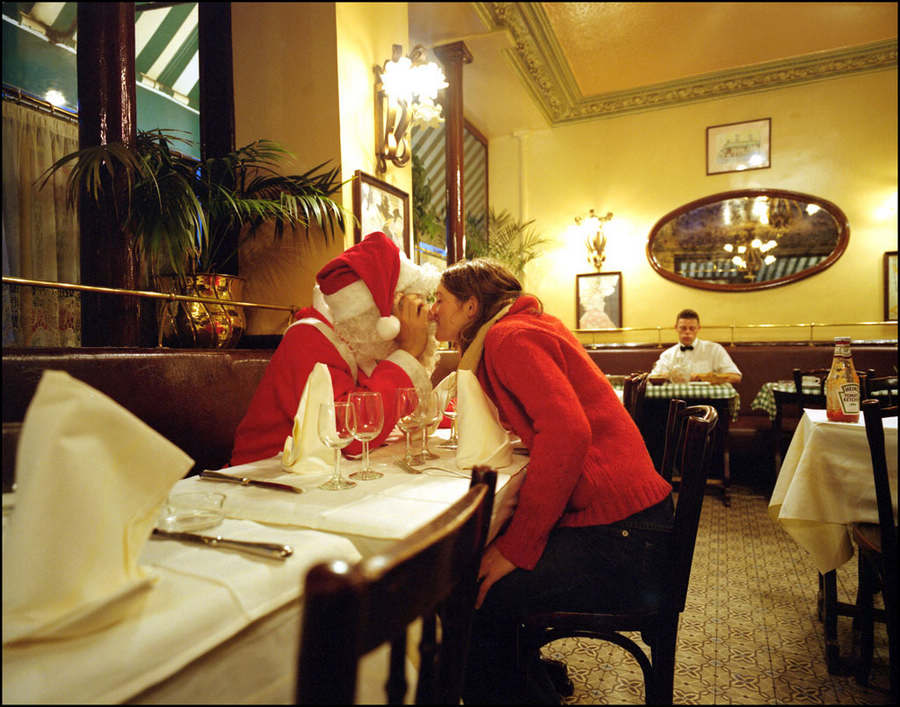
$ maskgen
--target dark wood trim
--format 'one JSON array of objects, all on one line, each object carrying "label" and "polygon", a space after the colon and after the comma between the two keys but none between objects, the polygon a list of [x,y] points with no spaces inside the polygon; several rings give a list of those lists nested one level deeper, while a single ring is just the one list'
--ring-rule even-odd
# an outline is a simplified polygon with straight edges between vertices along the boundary
[{"label": "dark wood trim", "polygon": [[445,89],[444,108],[446,123],[446,220],[447,263],[452,264],[465,257],[465,220],[463,186],[463,148],[464,128],[463,105],[463,63],[471,63],[472,56],[463,41],[459,41],[433,48],[434,53],[443,64],[449,87]]},{"label": "dark wood trim", "polygon": [[[136,95],[134,60],[134,2],[116,3],[79,3],[77,8],[79,47],[76,61],[79,92],[79,142],[81,148],[115,142],[133,145],[136,141]],[[85,199],[79,208],[81,282],[87,285],[108,286],[126,289],[141,289],[143,274],[136,241],[133,235],[121,229],[111,200],[98,206]],[[138,299],[83,293],[82,298],[82,345],[87,346],[107,345],[120,346],[151,345],[154,305]]]},{"label": "dark wood trim", "polygon": [[[478,141],[482,143],[484,147],[485,163],[485,195],[486,219],[489,218],[490,210],[489,185],[489,157],[488,140],[481,131],[476,128],[468,119],[464,119],[464,128],[469,131]],[[486,227],[488,226],[486,221]]]}]

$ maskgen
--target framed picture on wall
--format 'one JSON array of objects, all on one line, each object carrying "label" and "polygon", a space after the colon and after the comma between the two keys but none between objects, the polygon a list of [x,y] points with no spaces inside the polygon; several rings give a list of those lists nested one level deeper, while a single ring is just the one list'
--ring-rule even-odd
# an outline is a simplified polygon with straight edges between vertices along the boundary
[{"label": "framed picture on wall", "polygon": [[748,121],[711,126],[706,129],[706,175],[739,171],[770,168],[771,118],[765,118]]},{"label": "framed picture on wall", "polygon": [[395,242],[402,252],[411,257],[409,201],[409,195],[401,189],[356,169],[353,186],[353,211],[357,221],[354,225],[354,242],[359,243],[364,236],[374,231],[382,231]]},{"label": "framed picture on wall", "polygon": [[890,251],[884,253],[884,321],[898,321],[898,251]]},{"label": "framed picture on wall", "polygon": [[576,328],[582,330],[613,328],[622,328],[622,272],[597,272],[576,275]]}]

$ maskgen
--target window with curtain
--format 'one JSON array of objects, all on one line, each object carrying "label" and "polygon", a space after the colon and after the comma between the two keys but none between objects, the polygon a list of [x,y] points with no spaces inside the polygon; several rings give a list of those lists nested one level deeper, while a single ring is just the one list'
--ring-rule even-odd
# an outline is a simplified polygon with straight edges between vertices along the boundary
[{"label": "window with curtain", "polygon": [[[77,219],[65,204],[65,174],[58,174],[43,189],[39,189],[39,178],[46,168],[63,156],[78,149],[78,122],[38,108],[39,103],[9,100],[4,93],[2,117],[3,171],[2,223],[3,275],[50,281],[80,283],[79,241]],[[11,286],[4,284],[2,294],[3,346],[81,346],[80,296],[76,291],[50,288]]]}]

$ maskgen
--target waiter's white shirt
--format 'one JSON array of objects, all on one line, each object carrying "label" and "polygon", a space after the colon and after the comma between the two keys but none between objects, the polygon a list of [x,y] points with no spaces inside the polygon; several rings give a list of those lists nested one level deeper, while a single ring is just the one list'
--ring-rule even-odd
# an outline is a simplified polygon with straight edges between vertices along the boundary
[{"label": "waiter's white shirt", "polygon": [[681,344],[676,344],[663,351],[649,375],[666,375],[674,368],[680,365],[684,367],[691,375],[707,373],[732,373],[742,375],[723,346],[715,342],[698,339],[693,342],[693,350],[680,351]]}]

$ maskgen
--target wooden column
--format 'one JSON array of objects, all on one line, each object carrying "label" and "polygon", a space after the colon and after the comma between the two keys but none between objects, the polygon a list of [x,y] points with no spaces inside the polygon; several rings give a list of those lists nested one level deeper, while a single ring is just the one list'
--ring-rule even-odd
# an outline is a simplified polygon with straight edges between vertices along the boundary
[{"label": "wooden column", "polygon": [[463,41],[459,41],[433,48],[434,52],[443,64],[448,87],[445,91],[444,110],[446,134],[446,227],[447,263],[451,264],[465,257],[465,219],[463,189],[463,147],[464,127],[463,104],[463,64],[472,62],[472,56]]},{"label": "wooden column", "polygon": [[[201,155],[203,159],[221,156],[235,149],[235,116],[233,86],[233,64],[230,2],[199,2],[198,7],[199,82],[200,125]],[[227,261],[218,265],[217,273],[239,275],[238,250],[239,230],[227,235],[220,250],[221,258],[234,253]]]},{"label": "wooden column", "polygon": [[[82,148],[114,142],[132,145],[136,142],[134,2],[92,3],[78,3],[77,15],[78,25],[77,76],[79,91],[79,143]],[[80,208],[80,252],[82,284],[143,290],[142,268],[134,236],[119,227],[112,200],[98,206],[83,201]],[[87,346],[129,346],[152,345],[154,303],[137,297],[82,293],[82,345]]]}]

